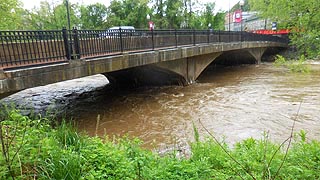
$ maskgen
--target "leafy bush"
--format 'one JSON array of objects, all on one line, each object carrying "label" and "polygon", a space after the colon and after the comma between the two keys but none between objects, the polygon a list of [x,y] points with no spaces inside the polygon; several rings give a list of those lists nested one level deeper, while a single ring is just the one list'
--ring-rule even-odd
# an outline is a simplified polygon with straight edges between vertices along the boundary
[{"label": "leafy bush", "polygon": [[274,63],[275,66],[278,67],[283,66],[287,68],[292,72],[303,73],[308,73],[310,72],[310,68],[305,64],[305,56],[303,55],[302,54],[298,60],[290,60],[290,61],[285,58],[284,57],[280,55],[276,55],[276,59]]},{"label": "leafy bush", "polygon": [[284,66],[287,62],[286,58],[284,58],[284,57],[280,55],[276,55],[276,58],[274,64],[276,67]]}]

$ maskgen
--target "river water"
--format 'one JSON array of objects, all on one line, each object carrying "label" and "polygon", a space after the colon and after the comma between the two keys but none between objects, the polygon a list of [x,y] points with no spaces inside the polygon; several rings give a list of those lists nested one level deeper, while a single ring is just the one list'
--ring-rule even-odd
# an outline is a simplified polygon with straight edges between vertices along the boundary
[{"label": "river water", "polygon": [[196,83],[188,86],[173,86],[142,88],[112,93],[107,93],[94,102],[80,104],[75,108],[73,116],[78,124],[79,129],[87,131],[89,135],[110,136],[120,136],[127,135],[137,137],[144,141],[143,146],[147,148],[162,147],[177,144],[183,144],[194,140],[193,124],[197,127],[201,138],[207,137],[208,133],[203,127],[210,131],[215,137],[230,144],[251,137],[258,139],[263,137],[264,132],[268,132],[268,136],[272,141],[281,142],[289,137],[294,120],[295,120],[294,132],[298,132],[302,129],[306,131],[308,139],[320,139],[320,64],[311,65],[312,72],[307,74],[291,73],[285,68],[276,68],[270,63],[257,65],[246,65],[230,67],[208,68],[199,78]]}]

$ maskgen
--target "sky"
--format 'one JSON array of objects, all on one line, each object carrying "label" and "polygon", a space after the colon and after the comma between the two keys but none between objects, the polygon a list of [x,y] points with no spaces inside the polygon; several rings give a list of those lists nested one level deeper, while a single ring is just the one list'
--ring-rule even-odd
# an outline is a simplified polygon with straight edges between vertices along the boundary
[{"label": "sky", "polygon": [[[229,9],[229,2],[231,7],[236,4],[240,0],[197,0],[202,3],[211,2],[216,2],[216,11],[221,10],[228,11]],[[89,4],[93,4],[97,2],[105,4],[107,7],[110,3],[110,0],[69,0],[69,2],[74,3],[78,3],[87,5]],[[23,3],[24,4],[24,8],[29,9],[31,9],[36,6],[37,8],[39,5],[41,0],[21,0]],[[60,2],[63,0],[48,0],[48,2]]]}]

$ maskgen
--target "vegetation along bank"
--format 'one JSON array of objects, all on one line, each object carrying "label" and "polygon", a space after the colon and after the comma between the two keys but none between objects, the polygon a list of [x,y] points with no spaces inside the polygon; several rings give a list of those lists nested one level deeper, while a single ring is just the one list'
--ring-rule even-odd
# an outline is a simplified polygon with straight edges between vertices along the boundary
[{"label": "vegetation along bank", "polygon": [[306,133],[302,131],[298,134],[288,135],[288,139],[281,144],[276,144],[269,142],[267,133],[262,140],[256,140],[251,138],[238,143],[231,148],[223,142],[219,142],[211,135],[204,141],[199,141],[199,136],[195,127],[195,142],[190,144],[192,152],[190,157],[177,157],[178,150],[162,156],[152,151],[143,149],[139,146],[142,142],[137,139],[129,139],[128,137],[116,138],[104,137],[106,138],[92,137],[77,132],[70,124],[63,122],[53,128],[52,121],[44,117],[31,118],[22,115],[16,110],[5,109],[1,113],[0,134],[1,146],[0,165],[0,179],[320,179],[320,141],[307,141]]}]

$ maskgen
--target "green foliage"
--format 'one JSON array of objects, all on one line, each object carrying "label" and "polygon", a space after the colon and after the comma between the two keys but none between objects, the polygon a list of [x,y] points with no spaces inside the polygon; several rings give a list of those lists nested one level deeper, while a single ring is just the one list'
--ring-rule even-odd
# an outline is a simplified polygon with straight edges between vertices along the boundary
[{"label": "green foliage", "polygon": [[212,25],[213,27],[214,22],[214,18],[213,13],[215,5],[215,3],[211,3],[213,2],[209,3],[206,3],[205,6],[205,10],[203,15],[204,17],[204,21],[205,21],[204,23],[205,27],[210,27],[210,29]]},{"label": "green foliage", "polygon": [[242,9],[244,11],[250,11],[251,10],[249,2],[251,0],[244,0],[244,3],[242,7],[240,5],[240,1],[237,2],[231,9],[231,11],[236,11],[234,10]]},{"label": "green foliage", "polygon": [[199,142],[200,140],[200,136],[198,130],[195,125],[193,121],[193,123],[194,137],[196,142]]},{"label": "green foliage", "polygon": [[86,6],[82,5],[80,8],[80,14],[81,28],[84,29],[105,29],[107,26],[105,21],[107,17],[107,7],[104,5],[99,3],[95,3],[97,4],[94,4]]},{"label": "green foliage", "polygon": [[20,115],[18,111],[5,108],[1,113],[1,131],[0,179],[30,179],[36,177],[40,179],[162,179],[250,179],[258,179],[320,179],[320,143],[316,141],[307,142],[304,130],[299,133],[300,140],[297,137],[288,153],[286,161],[277,175],[277,172],[286,154],[279,145],[270,142],[266,137],[260,141],[250,138],[236,144],[231,149],[223,141],[219,144],[210,138],[202,142],[198,141],[191,143],[192,155],[188,158],[176,157],[177,150],[162,157],[150,151],[140,148],[141,141],[137,139],[129,139],[128,137],[118,138],[112,141],[107,138],[90,137],[78,133],[70,124],[63,122],[56,128],[49,127],[49,122],[46,118],[33,119]]},{"label": "green foliage", "polygon": [[[98,3],[87,5],[81,5],[69,3],[70,17],[70,21],[71,27],[77,27],[81,29],[105,29],[114,26],[125,25],[129,25],[139,29],[144,29],[148,28],[148,21],[153,21],[156,29],[206,29],[211,28],[217,30],[224,30],[224,17],[225,13],[221,12],[214,14],[215,10],[215,3],[210,3],[202,4],[196,1],[188,0],[112,0],[107,8],[104,4]],[[0,30],[60,30],[64,27],[68,27],[66,1],[60,1],[60,3],[53,3],[48,0],[44,0],[40,2],[40,6],[36,7],[31,10],[24,10],[18,0],[4,0],[0,2]],[[146,19],[148,14],[151,19]],[[195,6],[200,8],[194,8]],[[211,27],[208,26],[210,23]]]},{"label": "green foliage", "polygon": [[[278,147],[268,141],[264,140],[260,140],[260,141],[250,138],[242,142],[237,143],[235,148],[234,155],[237,159],[244,167],[248,172],[252,172],[253,176],[259,179],[273,179],[275,174],[283,159],[284,154],[282,153],[273,154],[277,151]],[[247,176],[249,175],[242,172],[243,176]],[[239,169],[239,167],[234,167],[235,169]]]},{"label": "green foliage", "polygon": [[148,0],[112,0],[109,7],[108,8],[108,16],[107,21],[109,26],[113,26],[128,25],[133,26],[137,28],[146,28],[148,25],[147,14],[151,11],[148,7]]},{"label": "green foliage", "polygon": [[300,54],[303,54],[308,57],[315,57],[320,55],[320,26],[319,22],[320,18],[320,11],[319,13],[320,5],[318,0],[307,0],[309,1],[301,0],[267,0],[269,1],[261,0],[249,0],[250,6],[252,9],[258,11],[263,18],[267,18],[278,23],[278,29],[286,28],[291,30],[291,34],[290,38],[293,45],[297,47]]},{"label": "green foliage", "polygon": [[182,10],[183,5],[183,1],[181,0],[166,0],[165,3],[166,7],[165,10],[166,18],[166,22],[165,26],[170,29],[176,29],[180,28],[181,24],[183,20],[183,8]]},{"label": "green foliage", "polygon": [[61,147],[62,148],[67,149],[71,149],[76,152],[80,151],[81,147],[84,143],[83,141],[84,139],[80,137],[80,136],[76,130],[71,124],[64,121],[62,121],[62,122],[56,129],[55,133],[55,137],[58,143]]},{"label": "green foliage", "polygon": [[320,173],[316,173],[320,171],[320,156],[319,152],[320,146],[320,142],[314,140],[310,142],[306,142],[305,135],[306,135],[304,131],[300,131],[299,135],[301,139],[300,141],[295,142],[288,156],[287,163],[283,168],[282,171],[283,176],[279,178],[296,179],[319,179],[320,177]]},{"label": "green foliage", "polygon": [[24,12],[22,8],[20,7],[22,6],[20,1],[18,0],[1,0],[0,3],[0,30],[12,30],[21,29],[23,26],[22,20],[23,12]]},{"label": "green foliage", "polygon": [[153,7],[154,12],[155,10],[155,14],[152,19],[159,29],[163,29],[164,28],[165,20],[164,16],[165,16],[164,10],[165,4],[164,5],[164,0],[156,0],[154,1],[155,5]]},{"label": "green foliage", "polygon": [[[40,6],[39,8],[35,8],[28,12],[25,20],[27,24],[28,29],[35,30],[60,30],[64,27],[68,27],[67,15],[67,11],[65,1],[63,3],[56,5],[51,4],[47,1],[42,1],[40,2]],[[71,27],[75,27],[79,25],[79,20],[77,16],[75,15],[78,8],[78,6],[74,4],[69,4],[70,14],[70,21]]]},{"label": "green foliage", "polygon": [[310,68],[309,70],[308,66],[305,65],[305,56],[303,55],[301,55],[299,59],[295,62],[289,64],[289,70],[290,68],[291,72],[295,72],[308,73],[310,72]]},{"label": "green foliage", "polygon": [[25,174],[21,174],[21,177],[25,177],[28,174],[33,172],[33,166],[41,161],[37,157],[42,144],[38,143],[48,135],[47,131],[51,129],[48,124],[48,120],[44,118],[40,119],[36,119],[32,120],[25,116],[20,115],[18,111],[5,108],[1,113],[0,130],[0,143],[2,146],[1,151],[0,164],[7,165],[7,172],[0,172],[0,179],[5,179],[11,176],[16,176],[21,172],[25,172]]},{"label": "green foliage", "polygon": [[226,13],[222,12],[219,12],[215,14],[214,18],[213,29],[216,30],[224,30],[225,26],[224,28],[224,22]]},{"label": "green foliage", "polygon": [[281,55],[277,55],[274,64],[277,67],[283,66],[287,68],[292,72],[301,73],[309,73],[310,71],[310,69],[305,63],[306,60],[304,55],[301,55],[299,59],[297,60],[288,60],[282,56]]},{"label": "green foliage", "polygon": [[276,58],[274,64],[276,67],[284,66],[287,62],[286,58],[280,55],[276,55]]}]

